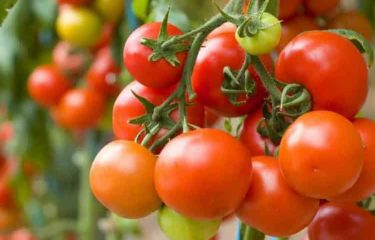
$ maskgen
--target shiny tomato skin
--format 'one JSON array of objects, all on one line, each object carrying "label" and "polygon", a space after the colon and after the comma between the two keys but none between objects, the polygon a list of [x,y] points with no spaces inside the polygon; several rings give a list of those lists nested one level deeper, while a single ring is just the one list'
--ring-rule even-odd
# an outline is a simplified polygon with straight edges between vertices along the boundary
[{"label": "shiny tomato skin", "polygon": [[62,127],[71,130],[83,130],[94,127],[99,121],[104,111],[105,107],[105,102],[103,96],[95,91],[90,89],[84,88],[77,88],[71,90],[65,94],[57,106],[54,108],[52,113],[55,120]]},{"label": "shiny tomato skin", "polygon": [[70,80],[64,77],[60,71],[53,65],[43,65],[36,68],[29,77],[28,82],[28,91],[32,99],[36,101],[39,104],[45,107],[50,107],[56,105],[62,97],[69,89],[71,86]]},{"label": "shiny tomato skin", "polygon": [[319,206],[319,200],[308,198],[297,193],[288,186],[279,168],[277,159],[267,156],[258,156],[252,158],[253,168],[253,177],[246,197],[237,210],[237,214],[242,221],[263,232],[268,235],[280,237],[285,237],[297,233],[309,224],[318,210]]},{"label": "shiny tomato skin", "polygon": [[117,82],[118,75],[119,75],[121,70],[113,58],[111,50],[109,47],[102,49],[98,52],[94,61],[89,69],[87,73],[86,78],[90,87],[98,92],[102,93],[105,96],[111,96],[117,95],[120,91],[120,87]]},{"label": "shiny tomato skin", "polygon": [[279,152],[280,167],[289,185],[298,192],[306,196],[321,199],[328,199],[340,195],[352,187],[359,178],[363,166],[364,156],[364,149],[359,134],[351,122],[337,113],[325,111],[312,111],[301,116],[288,128],[281,141]]},{"label": "shiny tomato skin", "polygon": [[[180,63],[178,66],[174,67],[163,58],[157,61],[149,61],[149,57],[152,53],[152,49],[140,43],[141,39],[145,38],[148,39],[157,39],[161,26],[161,22],[155,22],[153,23],[148,23],[138,28],[130,35],[125,44],[123,54],[124,64],[127,69],[134,78],[136,80],[146,86],[154,88],[161,88],[173,85],[181,80],[180,79],[187,54],[186,52],[178,52],[176,55]],[[172,24],[168,24],[167,29],[168,36],[182,35],[182,31]]]},{"label": "shiny tomato skin", "polygon": [[209,220],[220,219],[234,212],[245,196],[251,180],[251,154],[239,141],[227,133],[220,130],[212,129],[198,129],[180,135],[171,140],[162,150],[155,168],[155,184],[157,192],[164,203],[169,207],[181,214],[194,219],[203,220]]},{"label": "shiny tomato skin", "polygon": [[127,218],[138,218],[146,216],[156,210],[161,206],[160,200],[155,190],[154,179],[154,169],[156,161],[156,156],[152,154],[149,150],[139,144],[131,141],[117,140],[106,145],[97,155],[90,169],[90,182],[91,190],[99,201],[106,207],[118,215]]},{"label": "shiny tomato skin", "polygon": [[302,85],[307,88],[311,95],[314,110],[327,110],[336,112],[346,117],[350,118],[356,115],[366,100],[368,91],[368,72],[365,60],[357,48],[348,40],[336,34],[323,31],[312,31],[302,33],[292,40],[283,50],[280,55],[276,64],[276,78],[281,81],[287,83],[297,83]]},{"label": "shiny tomato skin", "polygon": [[279,18],[284,20],[289,18],[295,16],[302,6],[302,0],[280,0],[279,3],[279,14],[278,16]]},{"label": "shiny tomato skin", "polygon": [[258,109],[258,110],[251,113],[246,117],[240,137],[241,142],[248,148],[253,156],[264,155],[266,155],[265,147],[267,146],[270,154],[272,155],[274,152],[276,147],[269,138],[262,137],[257,131],[257,128],[258,124],[263,117],[262,113],[262,109]]},{"label": "shiny tomato skin", "polygon": [[352,204],[346,203],[327,203],[322,205],[308,229],[309,239],[314,240],[375,240],[375,219],[369,212]]},{"label": "shiny tomato skin", "polygon": [[332,201],[357,202],[365,199],[369,197],[375,193],[375,174],[374,176],[375,168],[375,122],[371,120],[362,118],[364,119],[355,119],[353,122],[354,127],[356,128],[360,135],[364,146],[364,163],[362,171],[360,176],[358,180],[353,187],[344,193],[330,200]]},{"label": "shiny tomato skin", "polygon": [[332,11],[339,5],[340,1],[341,0],[304,0],[304,5],[306,9],[308,12],[318,16],[324,15]]},{"label": "shiny tomato skin", "polygon": [[226,22],[214,30],[207,36],[207,40],[209,40],[213,38],[215,38],[221,35],[222,34],[235,34],[237,29],[236,25],[230,22]]},{"label": "shiny tomato skin", "polygon": [[[204,46],[200,51],[193,71],[192,80],[192,85],[193,89],[197,95],[197,101],[214,111],[220,115],[230,117],[241,116],[254,110],[260,106],[266,94],[266,92],[255,70],[250,66],[248,70],[252,77],[256,82],[256,91],[254,95],[244,99],[246,96],[240,96],[240,100],[246,100],[246,103],[239,106],[236,106],[231,103],[226,95],[222,93],[221,88],[224,78],[223,69],[227,66],[234,70],[239,70],[243,63],[245,56],[245,52],[238,44],[233,33],[229,32],[225,34],[223,33],[207,41]],[[263,55],[262,60],[269,71],[272,71],[272,59],[267,55]]]}]

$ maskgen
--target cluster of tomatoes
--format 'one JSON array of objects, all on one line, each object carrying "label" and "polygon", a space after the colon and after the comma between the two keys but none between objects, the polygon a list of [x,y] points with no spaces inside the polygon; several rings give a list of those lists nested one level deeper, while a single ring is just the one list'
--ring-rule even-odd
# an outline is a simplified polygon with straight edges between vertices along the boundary
[{"label": "cluster of tomatoes", "polygon": [[123,1],[108,1],[104,0],[88,1],[61,1],[59,3],[59,12],[56,24],[57,31],[61,39],[56,45],[52,54],[52,63],[37,67],[29,77],[28,90],[32,99],[42,106],[48,108],[53,118],[61,127],[71,130],[82,130],[97,126],[104,114],[110,97],[117,95],[120,89],[118,78],[121,70],[114,60],[110,46],[117,23],[122,15],[123,7]]}]

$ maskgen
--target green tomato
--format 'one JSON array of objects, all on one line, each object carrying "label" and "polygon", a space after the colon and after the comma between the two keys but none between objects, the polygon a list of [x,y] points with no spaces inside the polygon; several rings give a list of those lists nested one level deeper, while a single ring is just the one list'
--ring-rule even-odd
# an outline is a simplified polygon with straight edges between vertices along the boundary
[{"label": "green tomato", "polygon": [[281,36],[281,25],[279,20],[276,17],[266,12],[261,15],[261,23],[265,26],[270,26],[264,29],[259,29],[257,33],[253,36],[247,36],[241,37],[238,28],[236,34],[236,39],[240,46],[248,53],[252,55],[260,55],[270,53],[278,44],[280,40]]},{"label": "green tomato", "polygon": [[124,7],[124,0],[95,0],[94,4],[95,8],[106,21],[111,22],[117,22],[121,17],[123,13]]},{"label": "green tomato", "polygon": [[93,46],[98,40],[101,34],[102,27],[102,23],[100,17],[96,13],[92,11],[87,8],[81,7],[70,7],[62,10],[57,19],[56,26],[57,32],[60,38],[76,46],[85,48]]},{"label": "green tomato", "polygon": [[208,221],[194,220],[181,215],[176,212],[170,208],[165,207],[159,211],[159,224],[162,230],[165,234],[170,240],[207,240],[214,236],[217,232],[220,226],[221,220],[216,220]]}]

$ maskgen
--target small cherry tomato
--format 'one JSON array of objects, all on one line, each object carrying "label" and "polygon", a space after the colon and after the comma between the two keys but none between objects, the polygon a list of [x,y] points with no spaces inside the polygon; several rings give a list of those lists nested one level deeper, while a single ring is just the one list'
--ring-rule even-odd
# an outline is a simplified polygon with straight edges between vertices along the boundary
[{"label": "small cherry tomato", "polygon": [[94,2],[94,6],[97,11],[98,12],[99,12],[103,19],[108,22],[115,22],[119,21],[122,16],[124,9],[124,1],[122,0],[95,0]]},{"label": "small cherry tomato", "polygon": [[287,19],[292,17],[296,15],[302,6],[302,0],[279,0],[279,16],[277,16],[281,19]]},{"label": "small cherry tomato", "polygon": [[[164,58],[157,61],[150,61],[149,58],[153,51],[148,47],[140,43],[142,39],[155,39],[158,37],[161,27],[161,22],[156,22],[154,23],[149,23],[142,26],[137,29],[130,35],[125,44],[123,53],[124,63],[126,68],[135,79],[146,86],[154,88],[161,88],[173,85],[179,81],[181,76],[187,53],[185,52],[180,52],[176,54],[177,58],[180,63],[178,66],[173,66],[166,60]],[[174,36],[182,34],[180,30],[172,24],[168,24],[167,29],[168,36]]]},{"label": "small cherry tomato", "polygon": [[235,34],[237,28],[236,25],[230,22],[226,22],[214,30],[207,36],[207,40],[218,37],[219,36],[222,34]]},{"label": "small cherry tomato", "polygon": [[154,169],[156,161],[156,156],[151,153],[148,149],[132,141],[117,140],[106,145],[97,155],[91,167],[90,174],[90,185],[94,195],[103,205],[118,215],[127,218],[139,218],[144,217],[156,210],[162,205],[155,190],[154,181]]},{"label": "small cherry tomato", "polygon": [[308,12],[318,16],[324,15],[335,9],[339,4],[340,2],[340,0],[304,0],[304,5]]},{"label": "small cherry tomato", "polygon": [[28,91],[32,99],[42,106],[47,107],[53,106],[57,104],[65,93],[68,91],[71,86],[70,80],[64,77],[58,69],[53,65],[44,65],[38,67],[33,71],[29,77],[28,82]]}]

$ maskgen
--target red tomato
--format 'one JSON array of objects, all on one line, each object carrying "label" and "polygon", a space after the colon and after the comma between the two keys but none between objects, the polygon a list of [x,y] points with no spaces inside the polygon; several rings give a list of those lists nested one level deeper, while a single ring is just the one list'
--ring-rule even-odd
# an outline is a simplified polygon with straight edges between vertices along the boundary
[{"label": "red tomato", "polygon": [[367,119],[356,119],[353,123],[360,135],[365,149],[364,156],[364,163],[362,171],[360,177],[353,187],[346,192],[330,200],[341,201],[357,202],[363,200],[369,197],[375,193],[375,174],[374,176],[375,168],[375,122]]},{"label": "red tomato", "polygon": [[312,14],[320,16],[320,15],[324,15],[335,9],[339,4],[340,2],[340,0],[304,0],[304,4],[307,11],[312,13]]},{"label": "red tomato", "polygon": [[363,209],[358,207],[353,204],[343,203],[327,203],[320,207],[320,208],[312,223],[310,225],[308,229],[309,237],[310,240],[360,240],[375,240],[375,218],[368,212]]},{"label": "red tomato", "polygon": [[47,107],[49,107],[57,104],[62,97],[69,89],[71,85],[70,81],[64,77],[54,65],[43,65],[35,69],[29,77],[28,82],[28,91],[32,99],[41,105]]},{"label": "red tomato", "polygon": [[[227,66],[234,70],[239,70],[243,63],[245,56],[245,52],[238,44],[233,33],[222,34],[216,37],[208,40],[200,51],[194,69],[192,77],[192,85],[193,89],[197,95],[197,100],[209,108],[221,115],[231,117],[240,116],[250,112],[259,107],[263,101],[263,98],[266,96],[266,92],[255,70],[250,66],[248,70],[252,77],[256,82],[256,91],[254,95],[246,98],[244,95],[239,97],[239,100],[246,100],[246,103],[239,106],[236,106],[230,102],[228,98],[221,90],[224,79],[223,69]],[[272,70],[272,59],[268,56],[263,56],[262,59],[268,70]]]},{"label": "red tomato", "polygon": [[262,156],[252,157],[253,167],[253,179],[245,199],[238,209],[237,214],[243,222],[263,232],[268,235],[282,237],[289,236],[298,232],[308,225],[311,222],[319,207],[319,200],[308,198],[298,194],[291,189],[285,181],[279,168],[277,160],[272,157]]},{"label": "red tomato", "polygon": [[[186,52],[180,52],[176,54],[177,57],[180,62],[178,66],[174,67],[163,58],[155,62],[148,60],[153,51],[148,47],[139,42],[143,39],[157,39],[161,26],[160,22],[146,24],[140,27],[130,35],[125,44],[123,55],[125,66],[133,77],[143,85],[154,88],[161,88],[173,85],[179,81],[182,73],[187,54]],[[170,37],[182,34],[180,30],[172,24],[168,24],[167,31]]]},{"label": "red tomato", "polygon": [[244,123],[242,131],[240,137],[241,142],[249,149],[253,156],[261,155],[265,155],[266,151],[265,150],[267,145],[270,154],[274,154],[275,146],[269,138],[262,137],[257,131],[257,128],[260,121],[263,118],[262,109],[260,109],[248,115]]},{"label": "red tomato", "polygon": [[5,122],[1,123],[0,128],[0,146],[7,143],[7,142],[12,140],[14,136],[14,130],[12,122],[8,121],[9,122]]},{"label": "red tomato", "polygon": [[10,163],[9,165],[9,160],[5,160],[4,164],[0,167],[0,208],[8,208],[14,205],[13,190],[12,192],[11,179],[12,169]]},{"label": "red tomato", "polygon": [[94,45],[94,50],[100,50],[101,48],[109,46],[111,44],[115,30],[115,25],[112,23],[105,23],[102,28],[102,31],[100,36],[95,46]]},{"label": "red tomato", "polygon": [[119,75],[121,70],[117,65],[113,58],[111,50],[109,47],[103,49],[98,52],[94,61],[87,73],[86,78],[90,87],[98,92],[99,92],[106,96],[111,95],[117,95],[120,91],[120,87],[117,82],[118,75]]},{"label": "red tomato", "polygon": [[368,73],[365,60],[357,48],[348,40],[336,34],[323,31],[312,31],[303,33],[298,36],[288,44],[280,54],[279,58],[276,65],[276,78],[281,81],[287,83],[297,83],[305,86],[312,96],[313,102],[313,109],[318,110],[326,110],[333,111],[350,118],[357,114],[366,99],[368,90]]},{"label": "red tomato", "polygon": [[161,207],[161,202],[155,190],[154,181],[154,169],[156,161],[156,156],[151,153],[148,149],[134,142],[130,141],[117,140],[106,145],[97,155],[91,167],[90,174],[90,183],[92,191],[98,200],[106,207],[120,216],[127,218],[138,218],[146,216]]},{"label": "red tomato", "polygon": [[279,18],[282,19],[286,19],[292,17],[297,14],[297,12],[301,9],[302,5],[302,0],[280,0],[279,3]]},{"label": "red tomato", "polygon": [[53,115],[58,124],[65,128],[73,130],[81,130],[90,128],[95,126],[99,121],[104,111],[105,107],[105,103],[103,97],[95,91],[88,89],[77,89],[79,88],[71,90],[64,95],[59,104],[53,111]]},{"label": "red tomato", "polygon": [[352,123],[342,116],[334,112],[322,111],[314,111],[305,114],[297,119],[287,130],[281,141],[279,153],[280,167],[287,181],[297,192],[310,197],[326,199],[340,195],[352,187],[359,177],[362,169],[364,156],[364,149],[359,135]]},{"label": "red tomato", "polygon": [[[155,105],[161,105],[175,89],[175,87],[171,87],[162,89],[154,89],[146,87],[135,81],[127,86],[120,94],[116,100],[113,109],[113,130],[117,139],[134,140],[140,131],[142,130],[142,126],[128,123],[129,120],[139,117],[145,114],[146,110],[139,100],[135,97],[132,91],[138,95],[143,97]],[[199,104],[188,106],[187,110],[188,122],[194,125],[202,127],[204,126],[204,111],[203,106]],[[174,120],[178,120],[177,111],[174,111],[171,116]]]},{"label": "red tomato", "polygon": [[200,129],[184,133],[171,140],[163,149],[160,154],[155,169],[155,183],[156,189],[160,197],[165,204],[179,213],[191,218],[205,220],[221,219],[234,211],[238,206],[245,196],[251,180],[251,156],[248,150],[236,139],[230,135],[222,131],[214,129]]},{"label": "red tomato", "polygon": [[209,109],[205,108],[204,110],[205,118],[205,127],[207,127],[209,128],[214,126],[219,122],[220,118],[221,117]]},{"label": "red tomato", "polygon": [[0,208],[0,232],[7,232],[15,229],[21,225],[22,224],[22,220],[20,212],[17,209],[13,208]]},{"label": "red tomato", "polygon": [[230,22],[226,22],[211,32],[207,37],[208,40],[214,38],[215,38],[223,34],[233,34],[233,37],[237,29],[236,25]]},{"label": "red tomato", "polygon": [[64,4],[79,5],[85,5],[91,2],[91,0],[58,0],[59,5],[60,4]]}]

